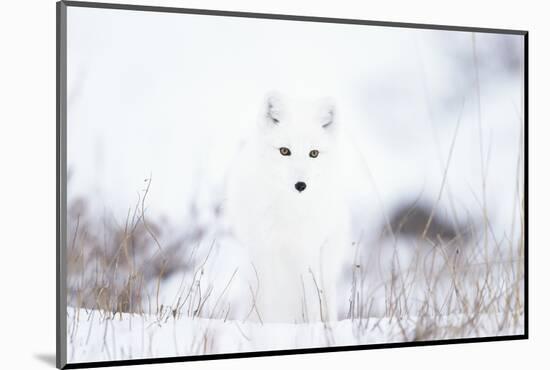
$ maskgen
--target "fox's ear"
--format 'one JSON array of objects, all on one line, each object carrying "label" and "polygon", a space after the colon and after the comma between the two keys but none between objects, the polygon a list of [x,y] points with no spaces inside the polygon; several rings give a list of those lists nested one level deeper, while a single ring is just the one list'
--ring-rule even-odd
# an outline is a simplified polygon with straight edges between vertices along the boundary
[{"label": "fox's ear", "polygon": [[281,98],[280,94],[276,92],[272,92],[267,95],[265,100],[264,117],[268,124],[276,126],[280,124],[281,120],[281,111],[282,107]]},{"label": "fox's ear", "polygon": [[334,103],[331,101],[326,100],[328,101],[323,102],[320,119],[321,119],[321,127],[326,130],[330,131],[334,130],[336,118],[335,111]]}]

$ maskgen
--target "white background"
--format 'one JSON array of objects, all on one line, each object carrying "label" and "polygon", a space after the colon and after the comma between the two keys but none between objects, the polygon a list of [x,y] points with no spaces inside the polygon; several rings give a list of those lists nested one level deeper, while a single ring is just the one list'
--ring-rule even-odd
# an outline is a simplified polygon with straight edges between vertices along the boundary
[{"label": "white background", "polygon": [[[0,102],[0,216],[1,246],[3,250],[0,278],[2,297],[0,306],[2,351],[2,368],[52,368],[55,350],[55,51],[55,2],[48,0],[6,1],[0,14],[0,90],[2,94]],[[550,32],[542,2],[530,1],[507,3],[500,1],[460,1],[450,2],[419,0],[415,1],[355,2],[342,0],[323,3],[315,0],[285,0],[257,2],[252,0],[152,1],[127,1],[127,3],[234,10],[454,25],[523,29],[530,30],[530,75],[530,154],[530,249],[530,339],[525,341],[395,349],[344,353],[246,359],[179,364],[154,365],[158,368],[216,369],[291,368],[332,368],[339,367],[396,368],[401,367],[446,369],[483,368],[514,369],[526,365],[530,368],[547,366],[547,357],[543,351],[548,348],[550,301],[547,282],[550,278],[546,264],[549,253],[544,224],[550,200],[547,191],[550,180],[544,160],[549,153],[546,143],[548,131],[548,70],[550,55],[548,49]]]}]

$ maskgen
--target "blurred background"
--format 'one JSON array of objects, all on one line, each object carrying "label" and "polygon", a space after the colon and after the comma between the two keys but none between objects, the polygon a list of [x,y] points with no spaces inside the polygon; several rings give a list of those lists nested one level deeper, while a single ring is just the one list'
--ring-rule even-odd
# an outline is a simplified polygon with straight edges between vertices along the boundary
[{"label": "blurred background", "polygon": [[[229,238],[223,211],[225,177],[235,155],[254,123],[266,93],[275,89],[285,94],[308,91],[334,98],[348,143],[346,169],[350,180],[349,199],[360,276],[373,287],[369,297],[378,316],[400,307],[388,303],[387,281],[395,280],[396,268],[404,277],[411,266],[426,269],[426,256],[441,248],[441,266],[467,255],[467,264],[521,262],[523,233],[523,36],[447,31],[127,11],[69,7],[68,12],[68,269],[69,305],[123,312],[154,312],[169,304],[179,310],[183,275],[193,275],[210,250],[209,240],[215,239],[224,263],[215,265],[231,278],[240,251]],[[521,271],[506,268],[506,278],[495,278],[495,288],[522,280]],[[362,300],[361,307],[372,305]]]}]

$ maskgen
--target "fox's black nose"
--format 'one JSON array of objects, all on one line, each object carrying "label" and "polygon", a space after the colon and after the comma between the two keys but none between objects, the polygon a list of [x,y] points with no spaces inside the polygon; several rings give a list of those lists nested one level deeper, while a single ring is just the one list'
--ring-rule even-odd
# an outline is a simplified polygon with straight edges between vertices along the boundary
[{"label": "fox's black nose", "polygon": [[306,184],[303,182],[297,182],[295,185],[295,189],[299,191],[300,192],[301,192],[306,189]]}]

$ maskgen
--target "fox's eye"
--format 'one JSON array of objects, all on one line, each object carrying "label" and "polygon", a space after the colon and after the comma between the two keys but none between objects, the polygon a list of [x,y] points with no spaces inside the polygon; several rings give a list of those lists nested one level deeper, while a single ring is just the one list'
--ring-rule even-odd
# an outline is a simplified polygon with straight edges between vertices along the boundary
[{"label": "fox's eye", "polygon": [[279,150],[281,154],[281,155],[285,156],[289,156],[291,155],[291,151],[287,148],[285,147],[281,147]]},{"label": "fox's eye", "polygon": [[312,150],[309,152],[309,156],[312,158],[317,158],[319,154],[319,151],[317,150]]}]

